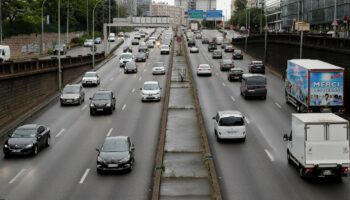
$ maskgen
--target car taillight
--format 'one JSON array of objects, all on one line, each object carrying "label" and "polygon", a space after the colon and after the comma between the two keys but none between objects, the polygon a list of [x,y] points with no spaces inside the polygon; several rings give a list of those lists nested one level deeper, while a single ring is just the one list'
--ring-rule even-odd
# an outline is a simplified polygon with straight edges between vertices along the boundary
[{"label": "car taillight", "polygon": [[306,168],[305,170],[305,174],[308,174],[313,172],[313,168]]},{"label": "car taillight", "polygon": [[349,172],[349,168],[347,167],[343,167],[342,166],[341,171],[343,174],[347,174]]},{"label": "car taillight", "polygon": [[221,67],[223,67],[223,64],[220,64]]}]

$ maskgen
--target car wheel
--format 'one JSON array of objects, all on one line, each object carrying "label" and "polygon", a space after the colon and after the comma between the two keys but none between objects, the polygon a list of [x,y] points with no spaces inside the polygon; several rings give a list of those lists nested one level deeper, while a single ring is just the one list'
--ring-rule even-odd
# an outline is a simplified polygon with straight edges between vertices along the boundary
[{"label": "car wheel", "polygon": [[292,162],[289,151],[287,151],[287,158],[288,164],[292,164]]},{"label": "car wheel", "polygon": [[303,167],[301,166],[299,166],[299,175],[301,178],[305,178],[305,171]]},{"label": "car wheel", "polygon": [[94,115],[95,113],[91,108],[90,111],[90,115]]},{"label": "car wheel", "polygon": [[38,147],[39,146],[35,145],[33,150],[32,155],[35,156],[38,154]]},{"label": "car wheel", "polygon": [[111,107],[109,111],[110,114],[113,114],[113,107]]},{"label": "car wheel", "polygon": [[103,170],[99,169],[97,169],[97,173],[99,174],[103,174],[105,172]]},{"label": "car wheel", "polygon": [[62,108],[64,105],[64,103],[62,101],[61,104]]},{"label": "car wheel", "polygon": [[46,143],[46,147],[49,147],[51,142],[51,139],[50,134],[47,138]]}]

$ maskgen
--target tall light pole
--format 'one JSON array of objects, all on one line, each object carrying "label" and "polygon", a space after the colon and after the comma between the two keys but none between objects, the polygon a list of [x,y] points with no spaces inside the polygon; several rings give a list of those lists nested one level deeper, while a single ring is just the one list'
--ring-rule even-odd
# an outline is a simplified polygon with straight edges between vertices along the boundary
[{"label": "tall light pole", "polygon": [[89,35],[89,0],[86,0],[86,14],[87,20],[86,18],[87,23],[86,21],[87,30],[87,34]]},{"label": "tall light pole", "polygon": [[[43,46],[44,30],[44,11],[43,9],[45,8],[43,8],[46,1],[47,0],[43,0],[41,8],[41,30],[40,45],[40,55],[44,54],[43,53]],[[1,3],[0,4],[1,7]],[[1,0],[0,1],[1,2]]]},{"label": "tall light pole", "polygon": [[248,12],[246,7],[246,25],[245,29],[246,33],[245,40],[245,45],[244,49],[245,47],[245,52],[247,52],[247,40],[248,34],[247,36],[248,27],[247,29],[248,23]]},{"label": "tall light pole", "polygon": [[[58,55],[58,88],[60,92],[62,88],[62,77],[61,60],[61,52],[59,52]],[[61,40],[60,33],[61,35],[60,24],[61,23],[60,16],[60,8],[61,0],[58,0],[58,47],[60,48],[61,44]]]},{"label": "tall light pole", "polygon": [[0,44],[2,44],[2,34],[3,36],[2,29],[2,0],[0,0]]},{"label": "tall light pole", "polygon": [[[99,3],[103,0],[98,0],[95,4],[93,8],[92,17],[93,24],[92,31],[92,36],[94,39],[94,33],[95,35],[94,30],[95,21],[94,18],[95,14],[95,10],[98,4]],[[92,61],[92,65],[94,69],[95,66],[95,44],[93,41],[92,50],[93,54]]]},{"label": "tall light pole", "polygon": [[66,27],[67,25],[66,30],[66,43],[68,46],[69,40],[69,9],[70,1],[68,0],[67,11],[67,23]]},{"label": "tall light pole", "polygon": [[334,20],[332,24],[333,24],[334,34],[334,36],[336,36],[336,32],[337,20],[336,21],[337,17],[337,0],[334,0]]},{"label": "tall light pole", "polygon": [[261,8],[260,17],[260,34],[262,34],[262,21],[263,7],[263,2],[260,2],[261,6],[260,10]]}]

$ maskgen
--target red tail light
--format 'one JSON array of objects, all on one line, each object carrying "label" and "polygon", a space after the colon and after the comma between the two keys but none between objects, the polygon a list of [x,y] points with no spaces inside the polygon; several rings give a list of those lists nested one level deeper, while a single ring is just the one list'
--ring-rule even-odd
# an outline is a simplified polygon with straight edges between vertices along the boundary
[{"label": "red tail light", "polygon": [[349,172],[349,168],[347,167],[342,167],[341,170],[343,174],[347,174]]},{"label": "red tail light", "polygon": [[313,172],[313,168],[306,168],[305,170],[305,174],[308,174]]}]

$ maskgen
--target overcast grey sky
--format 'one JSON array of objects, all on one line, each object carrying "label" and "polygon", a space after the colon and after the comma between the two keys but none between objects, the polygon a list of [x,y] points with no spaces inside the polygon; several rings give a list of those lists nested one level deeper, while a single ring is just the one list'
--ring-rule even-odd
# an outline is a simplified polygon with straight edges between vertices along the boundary
[{"label": "overcast grey sky", "polygon": [[[223,10],[223,15],[227,15],[226,14],[227,11],[228,19],[229,19],[231,15],[231,0],[216,0],[217,4],[217,10]],[[166,2],[171,5],[174,5],[174,0],[154,0],[152,1],[159,2]]]}]

